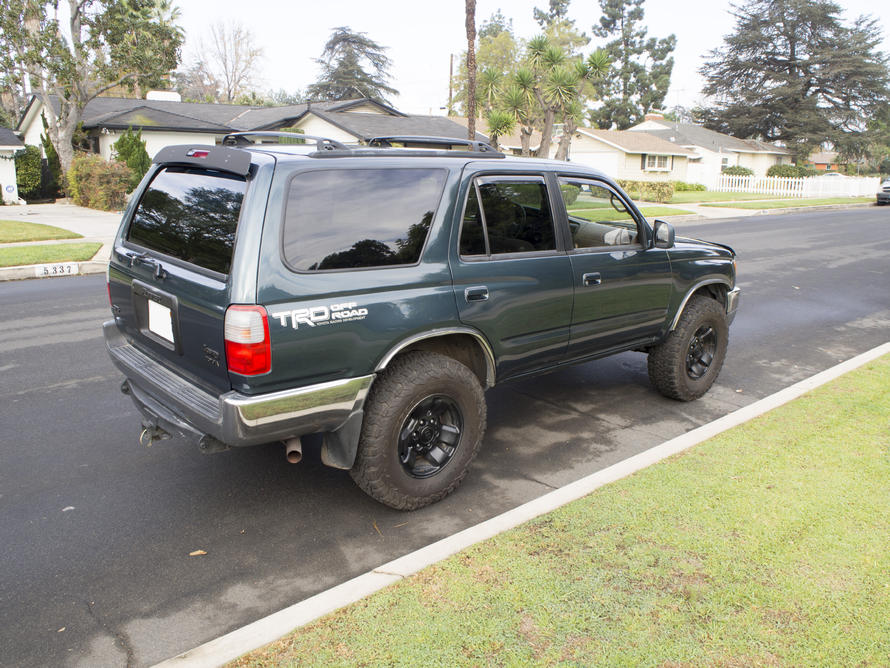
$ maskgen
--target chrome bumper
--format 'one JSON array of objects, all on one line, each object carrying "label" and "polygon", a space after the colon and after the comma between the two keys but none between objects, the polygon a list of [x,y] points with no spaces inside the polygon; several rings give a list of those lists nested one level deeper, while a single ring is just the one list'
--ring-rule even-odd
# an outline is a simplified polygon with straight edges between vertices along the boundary
[{"label": "chrome bumper", "polygon": [[[122,389],[131,396],[139,409],[150,423],[194,441],[205,450],[223,449],[217,446],[244,446],[270,442],[311,433],[334,431],[343,426],[350,417],[361,411],[374,375],[332,381],[283,391],[251,396],[232,391],[216,396],[207,392],[140,351],[129,343],[112,320],[105,323],[103,327],[107,349],[113,362],[127,378]],[[214,445],[207,436],[220,442]]]},{"label": "chrome bumper", "polygon": [[727,325],[731,325],[736,315],[740,294],[740,288],[737,287],[727,293],[726,303]]}]

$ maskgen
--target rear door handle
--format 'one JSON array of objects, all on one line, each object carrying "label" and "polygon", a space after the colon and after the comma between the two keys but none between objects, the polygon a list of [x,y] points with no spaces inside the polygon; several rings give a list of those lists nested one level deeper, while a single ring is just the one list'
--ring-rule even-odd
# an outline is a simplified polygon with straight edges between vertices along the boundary
[{"label": "rear door handle", "polygon": [[464,292],[465,296],[465,300],[469,303],[471,302],[484,301],[489,298],[489,293],[487,287],[483,286],[467,287]]},{"label": "rear door handle", "polygon": [[597,272],[598,273],[586,273],[582,275],[582,281],[583,285],[587,287],[600,285],[602,282],[601,274]]}]

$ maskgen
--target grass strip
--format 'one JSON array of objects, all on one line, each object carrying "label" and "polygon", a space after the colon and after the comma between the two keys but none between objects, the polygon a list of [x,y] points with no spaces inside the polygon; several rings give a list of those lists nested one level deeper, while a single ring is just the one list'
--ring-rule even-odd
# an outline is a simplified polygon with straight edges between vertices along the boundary
[{"label": "grass strip", "polygon": [[804,198],[735,203],[729,204],[706,203],[701,206],[730,208],[741,209],[771,209],[801,207],[840,204],[862,203],[875,201],[875,196],[869,197],[847,197],[825,198]]},{"label": "grass strip", "polygon": [[468,549],[397,584],[330,615],[234,662],[238,666],[319,665],[722,665],[885,665],[890,654],[890,429],[890,356],[886,356],[767,414],[531,522]]},{"label": "grass strip", "polygon": [[102,243],[96,242],[73,243],[27,246],[19,246],[0,248],[0,267],[5,267],[36,264],[43,264],[61,262],[79,262],[91,259],[101,247]]},{"label": "grass strip", "polygon": [[753,200],[774,199],[777,197],[762,194],[734,192],[698,191],[682,191],[680,192],[675,192],[671,200],[671,204],[697,203],[706,202],[741,201]]},{"label": "grass strip", "polygon": [[[569,215],[595,222],[604,221],[609,221],[630,220],[630,215],[620,213],[609,207],[610,208],[580,209],[573,209],[568,211]],[[651,219],[652,217],[683,215],[692,215],[693,212],[670,207],[654,206],[639,208],[644,217]]]},{"label": "grass strip", "polygon": [[82,235],[55,226],[21,221],[0,220],[0,243],[35,241],[82,238]]}]

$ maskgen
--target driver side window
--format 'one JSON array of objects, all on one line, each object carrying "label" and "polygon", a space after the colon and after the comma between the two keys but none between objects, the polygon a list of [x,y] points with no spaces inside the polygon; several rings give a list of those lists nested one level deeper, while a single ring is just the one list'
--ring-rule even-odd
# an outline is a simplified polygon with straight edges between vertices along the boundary
[{"label": "driver side window", "polygon": [[618,196],[606,187],[593,181],[563,177],[559,181],[560,189],[567,211],[572,238],[572,246],[576,249],[595,248],[617,246],[640,245],[637,223]]}]

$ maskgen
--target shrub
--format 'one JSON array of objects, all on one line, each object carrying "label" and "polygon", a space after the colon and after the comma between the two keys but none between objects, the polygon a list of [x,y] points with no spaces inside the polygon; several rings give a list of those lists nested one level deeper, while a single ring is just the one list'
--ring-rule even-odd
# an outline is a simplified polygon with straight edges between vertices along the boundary
[{"label": "shrub", "polygon": [[40,150],[37,146],[27,145],[24,152],[19,153],[15,157],[16,179],[19,196],[26,200],[38,199],[41,194],[42,155]]},{"label": "shrub", "polygon": [[787,164],[780,164],[771,166],[766,173],[768,177],[786,177],[796,178],[813,176],[815,171],[802,166]]},{"label": "shrub", "polygon": [[126,164],[131,173],[127,192],[132,192],[137,186],[152,164],[145,147],[146,143],[141,137],[141,130],[133,132],[132,128],[128,128],[113,145],[112,157],[117,160]]},{"label": "shrub", "polygon": [[706,186],[702,184],[694,183],[689,183],[681,181],[674,181],[673,184],[675,192],[679,192],[694,191],[698,192],[707,190]]},{"label": "shrub", "polygon": [[674,187],[672,183],[668,181],[660,181],[656,182],[644,181],[619,180],[618,184],[623,189],[634,199],[660,203],[667,203],[671,201],[674,193]]},{"label": "shrub", "polygon": [[109,211],[122,209],[125,203],[132,171],[122,162],[106,162],[101,156],[94,154],[81,154],[74,159],[67,175],[69,193],[75,204],[91,208]]},{"label": "shrub", "polygon": [[561,184],[560,188],[564,202],[568,206],[574,204],[580,193],[580,189],[578,186],[570,184]]},{"label": "shrub", "polygon": [[729,166],[722,169],[722,173],[731,176],[753,176],[754,174],[752,169],[740,166]]}]

